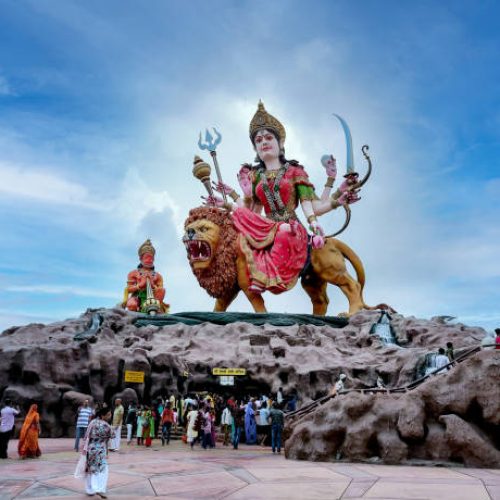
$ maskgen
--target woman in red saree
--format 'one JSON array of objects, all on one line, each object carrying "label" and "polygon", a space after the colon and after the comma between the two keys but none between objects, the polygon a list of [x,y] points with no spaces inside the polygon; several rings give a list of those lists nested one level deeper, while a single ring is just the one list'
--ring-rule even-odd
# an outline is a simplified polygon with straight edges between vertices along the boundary
[{"label": "woman in red saree", "polygon": [[39,417],[37,404],[32,404],[25,419],[19,436],[18,453],[21,459],[30,458],[36,458],[42,455],[38,443],[38,439],[40,431],[40,417]]}]

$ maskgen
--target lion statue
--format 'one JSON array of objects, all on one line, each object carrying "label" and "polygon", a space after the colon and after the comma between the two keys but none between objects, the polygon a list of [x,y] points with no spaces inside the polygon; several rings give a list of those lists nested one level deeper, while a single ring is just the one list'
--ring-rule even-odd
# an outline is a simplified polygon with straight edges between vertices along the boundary
[{"label": "lion statue", "polygon": [[[249,291],[245,257],[238,243],[238,238],[242,237],[234,226],[230,215],[226,210],[205,206],[192,209],[185,223],[185,233],[183,239],[190,265],[201,287],[216,299],[214,311],[225,312],[241,289],[257,313],[267,313],[262,295]],[[338,286],[348,299],[349,311],[345,314],[349,316],[363,309],[376,309],[365,304],[362,295],[365,278],[362,262],[352,249],[338,239],[328,238],[323,249],[311,249],[310,260],[301,275],[301,285],[312,300],[314,315],[326,315],[329,300],[327,294],[328,283]],[[345,258],[351,263],[357,275],[356,280],[347,272]]]}]

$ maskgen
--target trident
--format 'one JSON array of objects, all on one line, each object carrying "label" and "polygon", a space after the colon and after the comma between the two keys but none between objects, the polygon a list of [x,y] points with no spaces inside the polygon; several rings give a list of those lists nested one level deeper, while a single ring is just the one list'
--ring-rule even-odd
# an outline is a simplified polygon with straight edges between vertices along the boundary
[{"label": "trident", "polygon": [[[216,172],[217,177],[220,184],[223,184],[222,178],[217,159],[216,152],[216,147],[220,144],[222,137],[220,133],[213,127],[214,134],[216,135],[215,140],[208,130],[206,128],[205,137],[205,143],[202,142],[202,134],[200,131],[198,145],[201,150],[208,150],[212,157]],[[223,188],[222,193],[225,205],[227,205],[227,197],[224,189]]]}]

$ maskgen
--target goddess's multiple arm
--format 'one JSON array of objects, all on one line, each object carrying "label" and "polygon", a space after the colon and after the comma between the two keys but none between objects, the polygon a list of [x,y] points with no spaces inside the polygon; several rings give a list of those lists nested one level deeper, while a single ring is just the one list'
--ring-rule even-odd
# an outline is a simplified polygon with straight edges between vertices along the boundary
[{"label": "goddess's multiple arm", "polygon": [[[347,177],[331,197],[330,194],[337,175],[336,160],[332,155],[326,155],[321,158],[322,163],[326,170],[327,180],[325,187],[320,198],[311,200],[301,200],[300,204],[312,232],[317,235],[324,236],[324,231],[318,223],[316,217],[320,216],[346,204],[352,204],[359,200],[358,190],[353,190],[353,185],[357,183],[358,174],[352,174]],[[243,193],[243,198],[229,185],[221,183],[214,183],[214,189],[220,193],[224,192],[227,196],[231,197],[237,207],[246,207],[257,213],[262,212],[262,206],[253,195],[251,171],[249,167],[243,166],[238,175],[238,181]],[[221,207],[225,204],[222,199],[215,196],[202,197],[207,204]]]},{"label": "goddess's multiple arm", "polygon": [[321,158],[321,162],[325,168],[327,176],[327,181],[320,199],[313,201],[313,207],[315,215],[319,216],[339,207],[339,206],[354,203],[360,199],[358,195],[358,190],[353,190],[353,187],[356,183],[358,179],[358,174],[349,174],[330,199],[330,194],[337,175],[336,161],[333,155],[325,155]]}]

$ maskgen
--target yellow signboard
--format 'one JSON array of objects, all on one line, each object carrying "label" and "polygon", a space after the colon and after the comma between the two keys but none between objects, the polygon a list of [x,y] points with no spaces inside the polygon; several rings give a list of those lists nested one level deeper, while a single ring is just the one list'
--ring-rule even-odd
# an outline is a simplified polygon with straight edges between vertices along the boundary
[{"label": "yellow signboard", "polygon": [[244,368],[214,368],[212,369],[212,373],[213,375],[222,376],[242,376],[246,375],[246,369]]},{"label": "yellow signboard", "polygon": [[124,377],[125,382],[140,383],[144,383],[144,378],[145,372],[141,371],[130,371],[126,370],[125,373],[125,379]]}]

